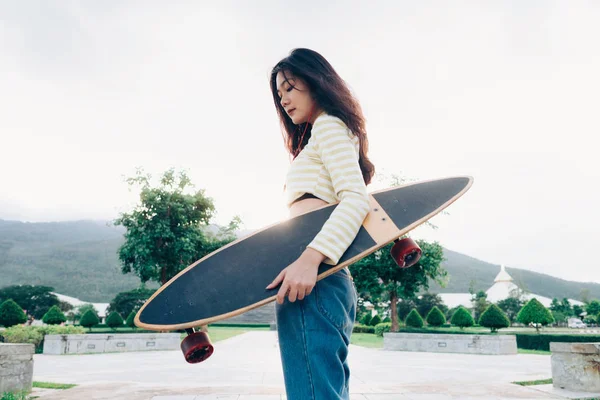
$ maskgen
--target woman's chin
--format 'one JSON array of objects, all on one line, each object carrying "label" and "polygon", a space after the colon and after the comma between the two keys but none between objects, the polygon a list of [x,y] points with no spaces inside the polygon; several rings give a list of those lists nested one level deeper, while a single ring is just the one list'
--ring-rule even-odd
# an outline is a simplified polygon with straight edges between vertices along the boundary
[{"label": "woman's chin", "polygon": [[300,125],[306,122],[306,118],[301,118],[294,116],[290,118],[295,125]]}]

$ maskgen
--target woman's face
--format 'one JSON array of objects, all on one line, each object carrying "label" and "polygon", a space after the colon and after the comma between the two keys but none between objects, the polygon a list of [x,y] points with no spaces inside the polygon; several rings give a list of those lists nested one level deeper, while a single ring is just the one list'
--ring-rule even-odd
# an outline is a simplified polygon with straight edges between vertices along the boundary
[{"label": "woman's face", "polygon": [[276,81],[277,93],[280,99],[280,104],[296,126],[308,121],[312,124],[318,115],[315,101],[312,98],[306,84],[300,79],[295,77],[288,72],[284,74],[281,70],[276,77]]}]

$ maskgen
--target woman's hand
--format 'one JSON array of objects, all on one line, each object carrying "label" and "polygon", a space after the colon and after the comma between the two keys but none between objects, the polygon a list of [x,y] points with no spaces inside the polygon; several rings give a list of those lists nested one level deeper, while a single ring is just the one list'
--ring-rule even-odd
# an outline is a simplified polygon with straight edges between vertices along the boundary
[{"label": "woman's hand", "polygon": [[307,248],[297,260],[284,269],[266,289],[271,289],[277,286],[281,282],[283,282],[277,295],[277,303],[283,304],[285,297],[288,293],[289,301],[293,302],[297,299],[302,300],[311,293],[316,283],[316,279],[318,274],[318,268],[321,263],[326,257],[321,253],[311,248]]}]

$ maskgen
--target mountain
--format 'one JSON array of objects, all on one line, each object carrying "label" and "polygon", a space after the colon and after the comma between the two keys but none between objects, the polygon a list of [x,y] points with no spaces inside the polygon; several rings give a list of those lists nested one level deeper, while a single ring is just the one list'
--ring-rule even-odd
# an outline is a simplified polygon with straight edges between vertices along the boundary
[{"label": "mountain", "polygon": [[[91,302],[109,302],[120,292],[138,287],[141,281],[131,274],[125,275],[121,273],[116,251],[123,242],[123,228],[111,226],[101,221],[89,221],[34,223],[0,220],[0,287],[16,284],[31,284],[52,286],[56,292]],[[430,292],[468,292],[472,280],[476,290],[488,290],[501,267],[446,249],[444,266],[449,273],[449,281],[444,289],[432,282]],[[566,297],[581,300],[581,290],[588,290],[590,298],[600,298],[600,284],[573,282],[526,270],[506,268],[516,284],[533,293],[552,298]],[[239,237],[247,235],[252,231],[237,232]],[[153,282],[149,287],[158,287]]]},{"label": "mountain", "polygon": [[[441,288],[437,283],[430,284],[430,292],[445,293],[468,293],[471,282],[474,282],[474,290],[487,290],[493,285],[495,277],[500,271],[500,265],[488,263],[454,251],[444,249],[445,260],[443,266],[449,272],[450,278],[445,288]],[[600,284],[596,283],[569,281],[544,274],[527,270],[506,267],[506,270],[513,279],[514,283],[528,292],[550,298],[568,298],[583,301],[582,291],[587,290],[590,299],[600,299]]]},{"label": "mountain", "polygon": [[117,293],[135,288],[141,284],[137,276],[121,274],[116,251],[123,241],[123,229],[112,227],[102,222],[87,221],[40,223],[30,223],[0,220],[0,287],[16,284],[44,285],[53,287],[56,292],[91,302],[109,302]]}]

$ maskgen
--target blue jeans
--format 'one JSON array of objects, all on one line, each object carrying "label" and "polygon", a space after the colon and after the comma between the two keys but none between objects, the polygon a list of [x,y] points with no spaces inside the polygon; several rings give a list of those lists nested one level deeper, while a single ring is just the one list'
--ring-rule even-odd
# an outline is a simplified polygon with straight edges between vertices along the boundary
[{"label": "blue jeans", "polygon": [[310,295],[292,303],[286,298],[282,305],[276,304],[277,329],[286,391],[288,400],[320,400],[349,399],[349,382],[350,372],[347,360],[349,343],[356,315],[357,295],[354,284],[347,270],[343,269],[317,282]]}]

